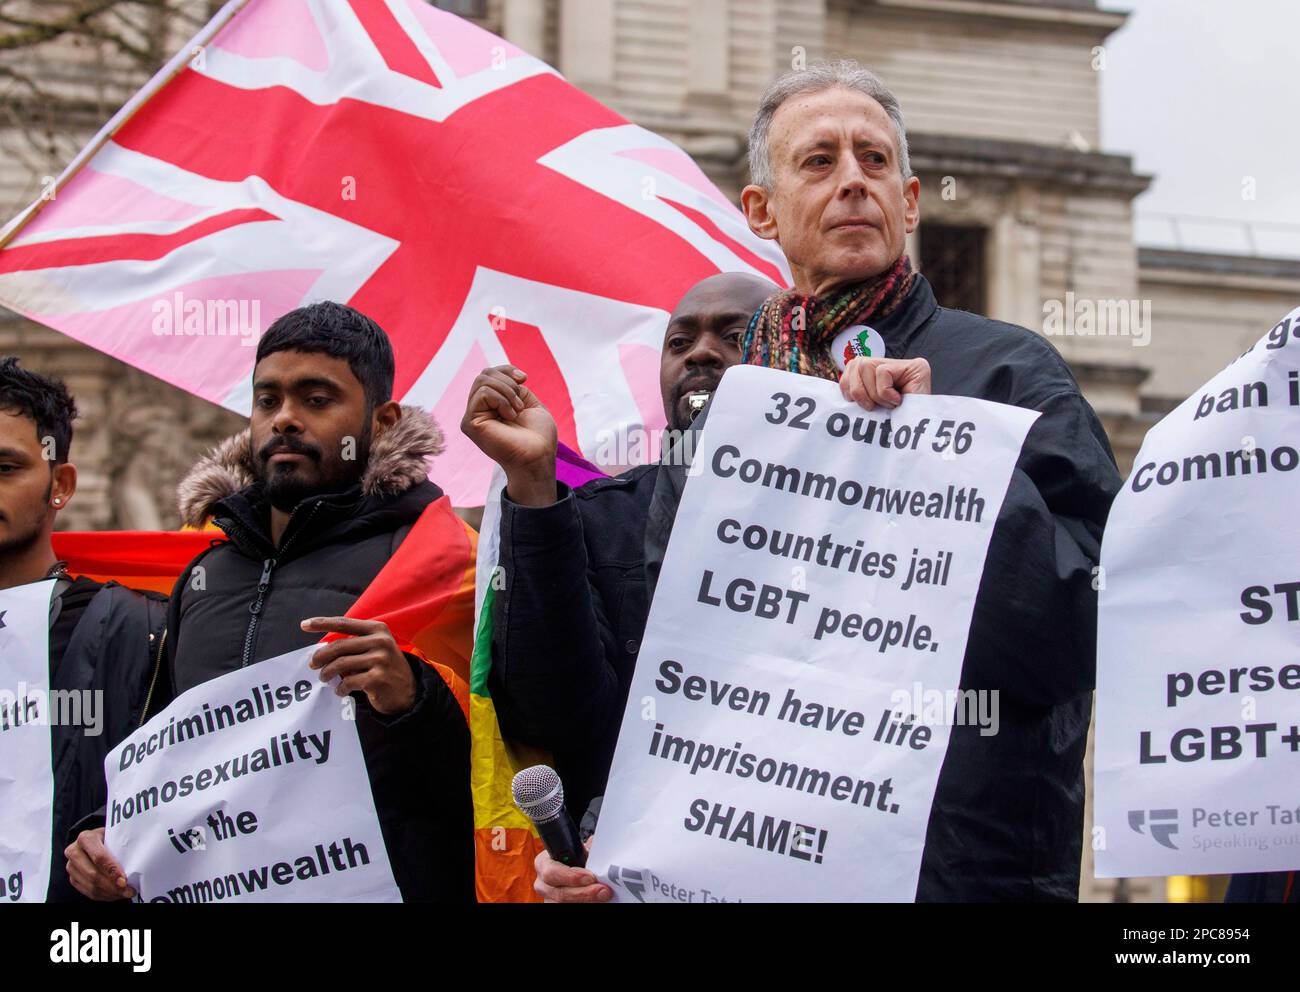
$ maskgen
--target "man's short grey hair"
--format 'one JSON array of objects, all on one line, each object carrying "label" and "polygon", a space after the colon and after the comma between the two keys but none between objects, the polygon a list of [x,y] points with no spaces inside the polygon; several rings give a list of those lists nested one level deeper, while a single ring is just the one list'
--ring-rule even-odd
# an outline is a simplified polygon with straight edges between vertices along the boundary
[{"label": "man's short grey hair", "polygon": [[773,82],[763,94],[749,137],[749,164],[752,183],[770,191],[773,185],[774,176],[771,159],[770,130],[772,120],[779,107],[792,97],[839,87],[860,92],[873,99],[883,108],[892,123],[897,140],[900,171],[905,180],[911,177],[908,145],[901,106],[895,96],[875,73],[850,59],[826,63],[818,63],[785,74]]}]

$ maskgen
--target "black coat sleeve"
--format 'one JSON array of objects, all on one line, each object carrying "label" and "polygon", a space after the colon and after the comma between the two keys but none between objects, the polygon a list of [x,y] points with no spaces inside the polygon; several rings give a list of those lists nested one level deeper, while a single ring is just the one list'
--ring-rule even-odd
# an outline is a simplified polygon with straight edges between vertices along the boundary
[{"label": "black coat sleeve", "polygon": [[963,675],[964,688],[994,689],[1027,705],[1056,705],[1094,689],[1098,567],[1102,533],[1111,503],[1122,482],[1103,428],[1080,392],[1069,388],[1032,405],[1042,413],[1026,438],[991,539],[985,570],[974,609]]},{"label": "black coat sleeve", "polygon": [[81,832],[105,826],[107,790],[104,762],[109,752],[143,723],[146,702],[153,713],[159,704],[165,705],[166,688],[155,686],[155,680],[164,680],[160,651],[167,604],[159,595],[138,592],[110,583],[99,593],[82,619],[62,660],[68,674],[87,673],[89,679],[58,688],[88,689],[99,699],[102,725],[95,734],[84,733],[80,726],[52,728],[57,754],[59,737],[65,733],[73,736],[69,760],[57,770],[54,851],[49,897],[52,902],[81,901],[67,877],[63,851]]},{"label": "black coat sleeve", "polygon": [[492,665],[488,684],[501,727],[508,736],[535,746],[557,749],[589,746],[605,732],[610,712],[617,709],[621,691],[614,661],[619,651],[614,625],[592,581],[578,502],[568,487],[560,483],[560,499],[549,507],[535,508],[516,505],[503,492],[499,560],[502,571],[493,603]]},{"label": "black coat sleeve", "polygon": [[382,832],[396,881],[406,902],[472,902],[474,898],[473,808],[470,787],[470,737],[466,719],[453,693],[434,668],[414,656],[405,655],[416,682],[416,699],[409,711],[393,717],[375,712],[363,693],[354,693],[356,722]]}]

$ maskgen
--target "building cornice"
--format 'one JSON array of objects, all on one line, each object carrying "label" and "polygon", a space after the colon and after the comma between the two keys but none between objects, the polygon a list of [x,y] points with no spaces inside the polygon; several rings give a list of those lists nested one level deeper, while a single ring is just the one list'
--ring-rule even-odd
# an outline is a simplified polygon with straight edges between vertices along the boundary
[{"label": "building cornice", "polygon": [[[924,175],[954,175],[994,177],[1015,180],[1029,179],[1116,193],[1132,198],[1145,191],[1154,177],[1132,171],[1132,156],[1095,152],[1084,152],[1034,143],[917,132],[908,132],[909,154],[914,172]],[[699,162],[720,169],[733,170],[742,182],[746,175],[746,135],[734,127],[706,126],[676,117],[640,115],[635,122],[676,143]]]},{"label": "building cornice", "polygon": [[1100,362],[1072,359],[1069,363],[1076,377],[1092,383],[1129,387],[1138,387],[1150,377],[1152,369],[1136,364],[1125,364],[1109,362]]},{"label": "building cornice", "polygon": [[924,133],[908,133],[909,152],[913,170],[918,173],[988,176],[1016,179],[1032,179],[1119,193],[1132,198],[1145,191],[1153,177],[1133,172],[1132,156],[1078,150],[1026,142]]},{"label": "building cornice", "polygon": [[871,5],[905,12],[928,13],[963,16],[985,20],[993,19],[1031,25],[1064,26],[1085,29],[1099,38],[1104,38],[1124,25],[1129,15],[1126,11],[1101,10],[1087,2],[1073,2],[1066,0],[1044,3],[1021,0],[866,0]]},{"label": "building cornice", "polygon": [[1300,291],[1300,259],[1255,256],[1238,254],[1214,253],[1147,247],[1138,247],[1138,268],[1145,273],[1167,272],[1210,273],[1219,276],[1238,276],[1291,281]]}]

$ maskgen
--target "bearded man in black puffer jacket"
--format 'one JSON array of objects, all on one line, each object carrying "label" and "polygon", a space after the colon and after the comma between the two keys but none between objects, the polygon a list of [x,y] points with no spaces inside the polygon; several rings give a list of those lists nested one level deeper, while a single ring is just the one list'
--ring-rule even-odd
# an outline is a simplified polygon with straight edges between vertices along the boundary
[{"label": "bearded man in black puffer jacket", "polygon": [[[172,591],[166,665],[176,695],[226,673],[313,644],[330,631],[348,634],[316,652],[311,663],[323,681],[340,675],[339,691],[356,699],[356,723],[393,875],[405,901],[474,901],[473,828],[469,778],[469,732],[464,716],[449,687],[429,664],[400,650],[386,624],[343,617],[398,548],[426,507],[443,494],[427,477],[427,459],[442,451],[442,434],[426,412],[391,401],[395,365],[388,336],[369,318],[339,303],[318,303],[290,312],[273,323],[259,341],[253,377],[253,410],[249,430],[229,439],[195,467],[178,490],[182,519],[195,527],[211,519],[227,536],[189,564]],[[102,876],[87,896],[120,898],[115,865],[101,853]]]}]

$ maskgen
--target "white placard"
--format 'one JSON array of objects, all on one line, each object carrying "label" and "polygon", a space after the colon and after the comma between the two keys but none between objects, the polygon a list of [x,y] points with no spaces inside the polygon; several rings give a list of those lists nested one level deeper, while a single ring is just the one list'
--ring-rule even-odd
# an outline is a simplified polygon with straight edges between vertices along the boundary
[{"label": "white placard", "polygon": [[1128,480],[1112,506],[1104,537],[1099,605],[1094,849],[1097,877],[1246,872],[1300,868],[1300,498],[1300,316],[1299,308],[1148,432]]},{"label": "white placard", "polygon": [[742,365],[728,370],[712,403],[673,529],[638,659],[589,866],[612,885],[619,901],[914,900],[927,822],[944,753],[974,604],[990,537],[1023,441],[1037,413],[969,398],[908,395],[897,409],[868,412],[843,399],[835,382]]},{"label": "white placard", "polygon": [[108,780],[106,845],[122,865],[140,902],[269,902],[400,901],[381,832],[355,722],[353,700],[340,698],[307,665],[317,644],[227,674],[190,689],[110,753],[105,763]]},{"label": "white placard", "polygon": [[53,578],[0,591],[0,904],[16,902],[44,902],[47,893],[52,852],[53,808],[53,779],[49,703],[49,626]]}]

